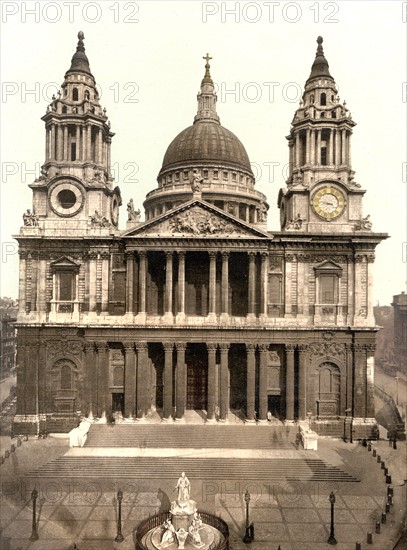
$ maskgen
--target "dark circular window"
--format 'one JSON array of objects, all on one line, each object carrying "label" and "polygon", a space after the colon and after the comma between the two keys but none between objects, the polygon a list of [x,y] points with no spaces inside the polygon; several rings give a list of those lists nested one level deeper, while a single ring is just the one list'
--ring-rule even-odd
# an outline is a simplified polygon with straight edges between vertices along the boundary
[{"label": "dark circular window", "polygon": [[68,209],[74,206],[76,202],[76,196],[74,192],[68,189],[65,189],[60,191],[57,196],[59,202],[64,209]]}]

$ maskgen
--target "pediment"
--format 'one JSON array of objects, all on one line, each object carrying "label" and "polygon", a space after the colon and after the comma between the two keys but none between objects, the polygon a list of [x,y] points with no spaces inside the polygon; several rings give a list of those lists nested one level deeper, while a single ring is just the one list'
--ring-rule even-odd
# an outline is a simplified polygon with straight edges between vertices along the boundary
[{"label": "pediment", "polygon": [[313,268],[319,273],[336,273],[338,274],[342,272],[342,267],[338,264],[332,260],[326,260]]},{"label": "pediment", "polygon": [[63,256],[59,258],[50,263],[51,268],[56,269],[77,269],[81,266],[79,264],[67,256]]},{"label": "pediment", "polygon": [[125,233],[126,237],[134,236],[141,237],[171,237],[194,238],[270,238],[269,234],[246,223],[226,213],[222,210],[214,206],[199,199],[195,199],[184,204],[172,210]]}]

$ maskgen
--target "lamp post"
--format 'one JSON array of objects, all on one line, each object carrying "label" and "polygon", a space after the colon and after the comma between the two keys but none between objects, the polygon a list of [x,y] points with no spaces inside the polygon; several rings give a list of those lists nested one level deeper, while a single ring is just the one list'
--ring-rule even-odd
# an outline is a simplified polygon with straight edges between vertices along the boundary
[{"label": "lamp post", "polygon": [[334,491],[332,491],[329,496],[329,500],[331,505],[331,517],[330,534],[327,542],[332,545],[336,545],[338,543],[337,542],[334,535],[334,512],[335,496],[333,492]]},{"label": "lamp post", "polygon": [[117,494],[118,508],[117,532],[115,539],[116,542],[122,542],[124,539],[122,532],[121,519],[121,505],[123,498],[123,492],[119,489]]},{"label": "lamp post", "polygon": [[37,530],[36,509],[36,503],[38,496],[38,492],[35,487],[31,493],[31,497],[33,505],[32,522],[32,532],[30,537],[30,541],[35,541],[39,539],[39,536]]},{"label": "lamp post", "polygon": [[399,385],[399,377],[397,376],[395,376],[396,384],[396,404],[398,407],[399,403],[398,395],[399,391],[398,393]]},{"label": "lamp post", "polygon": [[250,531],[249,520],[249,511],[250,495],[247,489],[244,495],[244,499],[246,504],[246,524],[245,535],[243,539],[243,542],[247,544],[248,543],[252,543],[252,539]]}]

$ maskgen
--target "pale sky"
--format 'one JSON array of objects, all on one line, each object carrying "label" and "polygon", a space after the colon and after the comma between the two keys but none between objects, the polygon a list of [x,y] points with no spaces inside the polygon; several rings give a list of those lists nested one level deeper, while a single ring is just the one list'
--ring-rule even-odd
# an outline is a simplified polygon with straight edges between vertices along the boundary
[{"label": "pale sky", "polygon": [[[370,214],[374,231],[390,233],[391,238],[377,246],[373,303],[390,304],[393,296],[405,289],[406,277],[406,33],[407,3],[398,1],[278,2],[123,1],[9,2],[2,0],[1,57],[2,96],[1,101],[1,239],[2,243],[1,296],[18,297],[18,258],[16,242],[12,238],[22,224],[22,213],[32,206],[29,185],[35,179],[44,160],[45,142],[44,124],[41,119],[52,96],[61,84],[77,44],[77,31],[84,31],[86,52],[92,72],[101,90],[101,103],[107,110],[115,136],[112,147],[112,163],[123,200],[119,227],[125,228],[127,202],[132,196],[136,209],[140,208],[147,192],[156,187],[156,180],[167,146],[180,131],[191,124],[196,113],[196,97],[204,71],[204,56],[208,51],[212,57],[211,74],[218,87],[218,112],[222,125],[237,135],[246,148],[257,179],[256,188],[266,194],[269,203],[268,230],[279,230],[278,190],[285,185],[285,166],[288,160],[287,134],[315,55],[317,35],[323,35],[325,55],[337,84],[341,100],[345,100],[357,125],[354,129],[352,155],[355,180],[367,190],[364,200],[364,215]],[[269,163],[277,163],[272,174]]]}]

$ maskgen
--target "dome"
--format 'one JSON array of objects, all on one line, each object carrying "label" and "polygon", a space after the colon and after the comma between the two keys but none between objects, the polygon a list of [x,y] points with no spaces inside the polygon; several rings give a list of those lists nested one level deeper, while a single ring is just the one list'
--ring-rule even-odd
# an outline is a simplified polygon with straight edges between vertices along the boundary
[{"label": "dome", "polygon": [[216,122],[212,121],[201,120],[180,132],[170,144],[164,156],[161,172],[178,164],[185,163],[192,161],[199,164],[218,163],[224,163],[251,172],[250,162],[246,151],[243,145],[236,135]]}]

